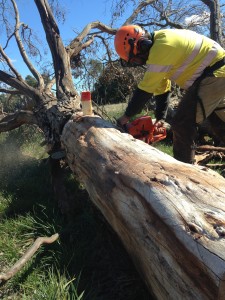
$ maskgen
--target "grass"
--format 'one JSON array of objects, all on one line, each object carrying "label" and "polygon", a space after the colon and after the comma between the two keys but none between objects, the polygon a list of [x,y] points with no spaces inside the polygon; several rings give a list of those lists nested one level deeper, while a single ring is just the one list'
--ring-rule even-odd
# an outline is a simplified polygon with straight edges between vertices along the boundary
[{"label": "grass", "polygon": [[25,252],[39,236],[49,236],[58,231],[60,235],[59,240],[53,244],[42,246],[30,261],[12,278],[4,285],[0,287],[0,299],[7,300],[7,299],[20,300],[30,299],[35,300],[45,299],[50,300],[116,300],[135,300],[139,299],[146,300],[151,300],[149,293],[116,235],[100,213],[92,204],[85,190],[75,180],[72,175],[68,175],[67,182],[67,188],[74,196],[76,203],[76,209],[73,220],[69,222],[65,220],[54,200],[51,184],[49,168],[45,154],[45,150],[39,146],[42,138],[39,132],[35,129],[31,132],[25,128],[25,130],[17,130],[0,135],[0,229],[1,233],[0,246],[0,272],[6,272]]}]

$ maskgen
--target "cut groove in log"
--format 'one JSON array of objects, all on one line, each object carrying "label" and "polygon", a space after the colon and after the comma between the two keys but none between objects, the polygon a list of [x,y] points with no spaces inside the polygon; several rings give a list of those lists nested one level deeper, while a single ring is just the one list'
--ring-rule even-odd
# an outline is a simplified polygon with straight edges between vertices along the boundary
[{"label": "cut groove in log", "polygon": [[70,167],[85,186],[93,202],[100,210],[109,223],[117,233],[149,288],[158,299],[207,300],[221,299],[221,292],[224,288],[225,264],[225,241],[224,237],[225,223],[225,179],[215,172],[205,167],[183,163],[145,143],[115,129],[112,124],[97,117],[83,117],[80,122],[70,121],[65,126],[62,137]]}]

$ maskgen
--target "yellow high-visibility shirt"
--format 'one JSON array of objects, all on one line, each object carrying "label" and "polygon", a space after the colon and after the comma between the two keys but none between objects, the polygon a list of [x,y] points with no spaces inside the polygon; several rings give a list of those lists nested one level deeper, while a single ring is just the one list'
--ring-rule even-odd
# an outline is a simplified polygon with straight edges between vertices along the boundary
[{"label": "yellow high-visibility shirt", "polygon": [[[179,29],[166,29],[164,30],[155,31],[154,36],[154,42],[149,54],[146,64],[147,68],[143,80],[139,83],[138,88],[155,95],[162,94],[170,90],[171,86],[171,81],[174,82],[183,89],[188,89],[203,72],[206,67],[211,65],[225,57],[225,50],[216,42],[206,37],[189,30]],[[213,73],[217,77],[225,77],[225,65]]]}]

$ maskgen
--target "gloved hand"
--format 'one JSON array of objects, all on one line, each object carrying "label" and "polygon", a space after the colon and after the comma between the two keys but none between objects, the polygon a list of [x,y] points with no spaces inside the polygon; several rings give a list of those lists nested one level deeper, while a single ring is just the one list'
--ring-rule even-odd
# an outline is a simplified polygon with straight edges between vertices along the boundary
[{"label": "gloved hand", "polygon": [[130,118],[125,115],[123,115],[118,119],[117,120],[117,127],[118,127],[120,131],[125,132],[127,132],[126,125],[128,122]]},{"label": "gloved hand", "polygon": [[170,130],[171,127],[169,123],[165,122],[165,120],[156,120],[154,124],[156,130],[162,128],[160,129],[165,128],[166,130]]},{"label": "gloved hand", "polygon": [[122,115],[118,120],[117,118],[117,123],[123,126],[123,125],[127,124],[130,118],[128,117],[124,114],[125,115]]}]

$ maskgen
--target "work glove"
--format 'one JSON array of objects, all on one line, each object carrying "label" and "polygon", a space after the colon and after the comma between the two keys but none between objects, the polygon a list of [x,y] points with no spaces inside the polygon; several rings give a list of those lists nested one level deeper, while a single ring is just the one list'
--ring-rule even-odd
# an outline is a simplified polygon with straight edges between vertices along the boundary
[{"label": "work glove", "polygon": [[121,132],[127,132],[127,128],[126,125],[128,122],[130,118],[125,115],[123,115],[118,119],[117,120],[117,124],[116,124],[118,128]]},{"label": "work glove", "polygon": [[166,122],[166,121],[162,119],[163,120],[156,120],[154,124],[155,128],[165,128],[167,131],[171,129],[171,128],[170,124]]}]

